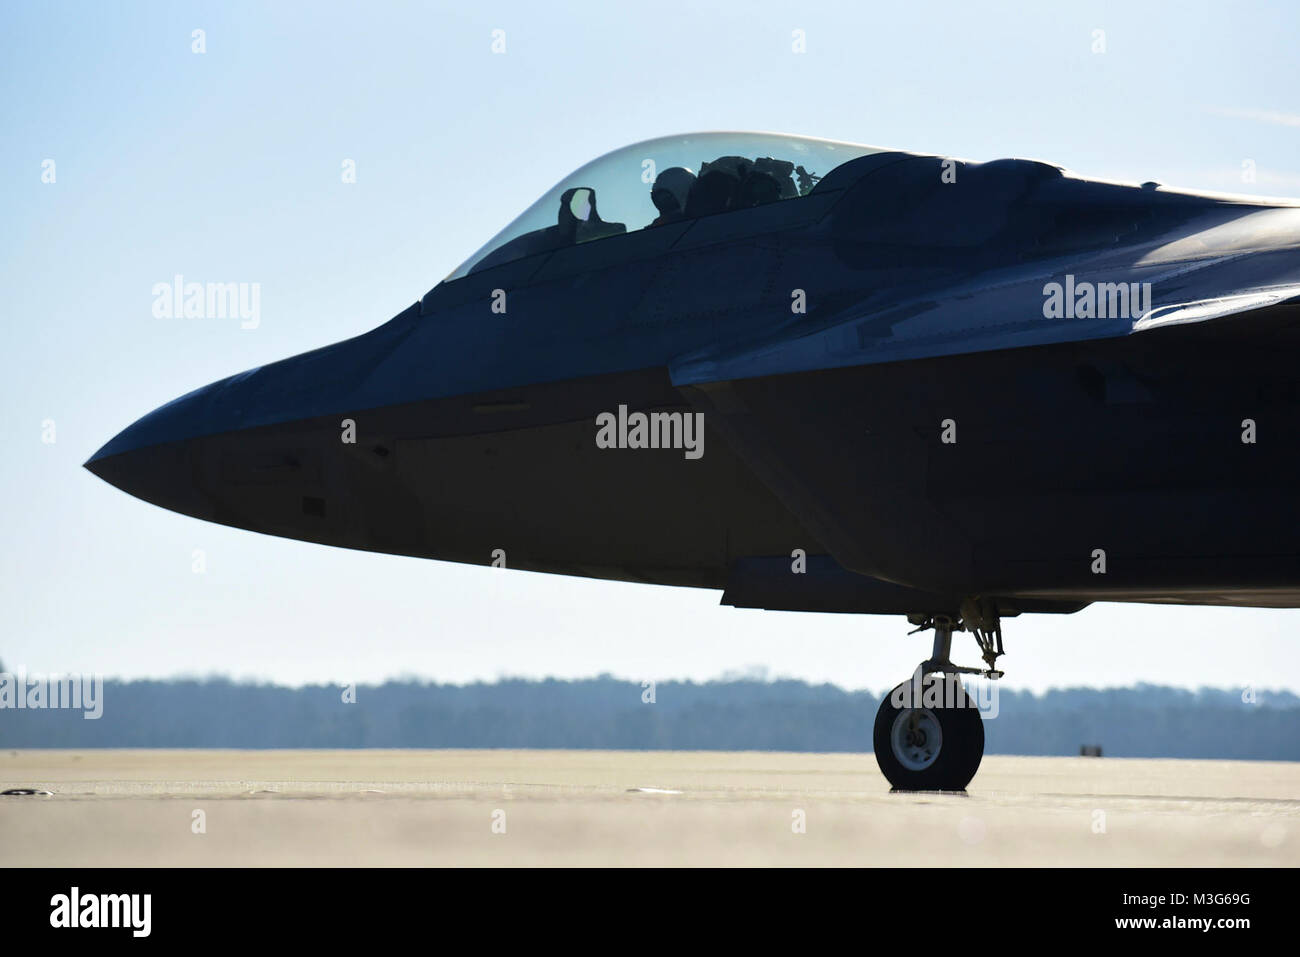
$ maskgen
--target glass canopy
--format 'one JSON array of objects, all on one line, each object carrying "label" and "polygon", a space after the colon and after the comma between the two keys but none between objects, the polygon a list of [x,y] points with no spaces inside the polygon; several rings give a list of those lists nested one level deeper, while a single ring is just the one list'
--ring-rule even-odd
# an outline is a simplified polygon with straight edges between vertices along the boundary
[{"label": "glass canopy", "polygon": [[871,146],[769,133],[713,132],[652,139],[617,150],[590,162],[565,178],[447,277],[451,281],[475,271],[561,247],[806,195],[830,170],[854,158],[880,151]]}]

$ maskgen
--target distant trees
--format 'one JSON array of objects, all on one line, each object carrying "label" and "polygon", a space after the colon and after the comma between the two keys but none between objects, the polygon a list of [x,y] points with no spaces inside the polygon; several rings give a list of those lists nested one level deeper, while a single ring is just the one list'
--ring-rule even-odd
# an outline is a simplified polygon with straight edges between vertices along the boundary
[{"label": "distant trees", "polygon": [[[286,687],[234,682],[227,679],[105,682],[102,719],[86,722],[77,711],[0,709],[0,747],[463,748],[582,748],[722,750],[867,751],[879,695],[789,680],[734,679],[704,683],[659,682],[652,703],[643,703],[642,684],[606,676],[576,681],[511,679],[459,686],[400,681],[357,688],[355,703],[344,703],[341,686]],[[1071,688],[1038,694],[1002,690],[997,718],[985,722],[988,753],[1077,755],[1081,744],[1101,744],[1107,757],[1165,757],[1300,760],[1300,698],[1286,692],[1255,691],[1255,703],[1243,702],[1240,692],[1141,685],[1122,689]]]}]

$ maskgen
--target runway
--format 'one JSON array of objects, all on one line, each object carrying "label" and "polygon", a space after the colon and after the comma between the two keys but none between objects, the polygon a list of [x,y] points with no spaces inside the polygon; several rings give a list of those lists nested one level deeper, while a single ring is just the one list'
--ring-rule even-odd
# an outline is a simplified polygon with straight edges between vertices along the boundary
[{"label": "runway", "polygon": [[934,866],[938,865],[1239,866],[1300,864],[1300,763],[986,756],[968,794],[891,794],[871,754],[553,751],[239,751],[83,750],[0,752],[0,790],[36,787],[52,794],[0,797],[0,866],[359,866],[638,865]]}]

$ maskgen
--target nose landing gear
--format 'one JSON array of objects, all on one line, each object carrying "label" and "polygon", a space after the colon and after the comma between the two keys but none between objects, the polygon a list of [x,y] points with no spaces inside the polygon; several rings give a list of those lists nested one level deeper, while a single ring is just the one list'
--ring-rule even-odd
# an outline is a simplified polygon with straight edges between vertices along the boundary
[{"label": "nose landing gear", "polygon": [[[911,620],[919,629],[934,628],[932,656],[918,667],[911,679],[895,687],[881,703],[874,725],[873,742],[877,763],[895,791],[963,791],[980,766],[984,747],[984,731],[980,712],[962,684],[960,674],[978,674],[995,680],[1004,674],[993,667],[1003,651],[1000,623],[996,610],[989,602],[970,601],[963,603],[961,618],[957,621],[945,616],[919,616]],[[949,660],[953,630],[969,630],[976,637],[987,669],[956,666]]]}]

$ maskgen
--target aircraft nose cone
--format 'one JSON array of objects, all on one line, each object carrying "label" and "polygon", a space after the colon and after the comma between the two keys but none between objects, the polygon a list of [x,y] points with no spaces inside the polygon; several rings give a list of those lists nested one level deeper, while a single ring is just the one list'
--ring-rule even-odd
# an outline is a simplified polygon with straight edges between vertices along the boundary
[{"label": "aircraft nose cone", "polygon": [[99,475],[98,466],[110,459],[154,445],[191,438],[200,433],[205,395],[212,388],[208,386],[182,396],[154,410],[123,430],[102,447],[85,463],[85,467]]},{"label": "aircraft nose cone", "polygon": [[137,498],[174,511],[203,518],[211,518],[212,509],[200,487],[194,480],[195,456],[192,443],[182,441],[143,446],[109,455],[96,454],[84,466],[95,475],[117,488]]},{"label": "aircraft nose cone", "polygon": [[204,432],[205,394],[210,387],[205,387],[165,404],[124,429],[94,454],[84,465],[93,474],[119,489],[143,500],[180,512],[202,516],[208,511],[204,497],[194,481],[194,438]]}]

